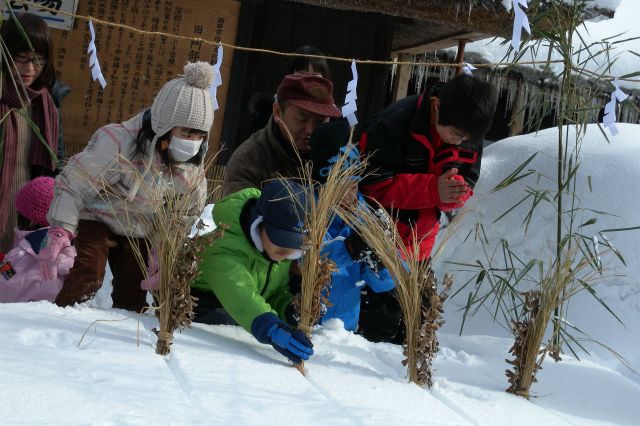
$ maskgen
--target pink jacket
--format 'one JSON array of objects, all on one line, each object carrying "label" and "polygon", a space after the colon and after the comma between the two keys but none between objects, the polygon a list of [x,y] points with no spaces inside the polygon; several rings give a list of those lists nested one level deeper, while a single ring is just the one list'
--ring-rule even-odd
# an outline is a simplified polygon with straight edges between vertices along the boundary
[{"label": "pink jacket", "polygon": [[11,302],[24,302],[46,300],[53,302],[61,289],[64,280],[73,264],[76,252],[74,247],[68,247],[63,249],[56,260],[58,270],[57,277],[50,281],[43,281],[39,268],[37,255],[25,237],[32,232],[16,230],[16,239],[17,243],[0,261],[0,302],[4,303]]}]

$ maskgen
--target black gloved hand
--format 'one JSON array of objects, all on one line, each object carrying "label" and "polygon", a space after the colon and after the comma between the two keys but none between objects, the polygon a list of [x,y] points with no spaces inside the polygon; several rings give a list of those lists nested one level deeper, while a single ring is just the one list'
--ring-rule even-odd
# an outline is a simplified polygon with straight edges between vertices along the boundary
[{"label": "black gloved hand", "polygon": [[384,267],[382,263],[375,253],[357,233],[354,232],[345,239],[345,246],[352,259],[357,262],[363,263],[376,274]]},{"label": "black gloved hand", "polygon": [[361,304],[358,333],[363,335],[368,340],[374,342],[387,342],[401,344],[404,340],[404,323],[402,320],[402,310],[393,290],[386,292],[376,293],[368,289],[361,294]]}]

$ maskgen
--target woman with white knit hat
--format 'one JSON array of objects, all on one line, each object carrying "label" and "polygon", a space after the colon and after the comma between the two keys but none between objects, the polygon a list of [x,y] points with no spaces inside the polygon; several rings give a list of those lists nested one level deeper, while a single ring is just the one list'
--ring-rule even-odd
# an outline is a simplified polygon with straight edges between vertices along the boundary
[{"label": "woman with white knit hat", "polygon": [[[209,87],[213,80],[213,68],[205,61],[185,65],[183,75],[165,84],[155,98],[152,106],[123,123],[107,125],[97,130],[83,151],[71,158],[56,180],[54,198],[47,217],[51,226],[44,247],[40,253],[40,265],[45,274],[53,272],[52,259],[73,240],[77,253],[75,263],[56,300],[56,305],[65,306],[90,300],[102,285],[107,261],[113,274],[113,307],[139,311],[146,305],[146,291],[141,290],[142,272],[136,261],[131,241],[144,251],[145,225],[135,219],[138,215],[151,213],[159,197],[188,193],[192,195],[194,186],[196,190],[192,211],[185,221],[185,230],[195,221],[204,207],[206,199],[206,179],[203,165],[207,147],[207,140],[214,116]],[[114,195],[104,193],[105,184]]]}]

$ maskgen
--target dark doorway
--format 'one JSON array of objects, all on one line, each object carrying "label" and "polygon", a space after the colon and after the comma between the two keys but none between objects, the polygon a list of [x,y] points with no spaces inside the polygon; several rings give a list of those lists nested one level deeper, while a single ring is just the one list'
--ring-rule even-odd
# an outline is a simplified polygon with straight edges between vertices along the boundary
[{"label": "dark doorway", "polygon": [[[323,51],[326,55],[351,58],[389,60],[394,25],[391,17],[379,14],[348,12],[276,0],[256,1],[243,1],[236,44],[240,45],[286,52],[292,52],[302,45],[312,45]],[[269,102],[286,71],[290,58],[266,53],[235,51],[228,98],[221,139],[225,148],[218,160],[224,165],[234,149],[257,129],[253,121],[260,121],[254,117],[249,108],[249,101],[258,93],[263,102]],[[358,64],[358,118],[362,123],[373,113],[384,107],[390,65]],[[342,106],[346,92],[346,86],[351,77],[350,62],[329,61],[334,87],[334,98],[337,105]]]}]

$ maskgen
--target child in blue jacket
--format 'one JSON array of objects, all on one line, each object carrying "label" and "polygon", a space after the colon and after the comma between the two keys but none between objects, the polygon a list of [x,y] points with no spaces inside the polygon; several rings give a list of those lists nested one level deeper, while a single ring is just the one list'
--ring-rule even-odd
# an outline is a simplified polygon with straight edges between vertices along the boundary
[{"label": "child in blue jacket", "polygon": [[[359,328],[361,305],[361,292],[371,292],[393,298],[392,290],[395,286],[388,272],[360,236],[336,216],[331,224],[326,236],[322,253],[335,263],[338,270],[332,276],[328,298],[329,304],[319,323],[324,323],[330,319],[337,318],[343,321],[345,330],[355,331]],[[310,142],[311,148],[310,159],[312,163],[312,178],[320,184],[324,184],[331,168],[341,154],[348,150],[354,161],[359,161],[359,155],[356,147],[348,144],[350,129],[344,121],[335,121],[319,125],[311,136]],[[378,315],[375,321],[366,321],[367,324],[374,323],[374,327],[391,330],[390,335],[374,340],[390,340],[399,326],[400,314],[399,309],[390,316]],[[357,190],[357,182],[354,182],[352,202],[362,203],[366,202]],[[367,336],[369,330],[363,330],[361,323],[359,332]],[[381,334],[377,329],[374,334]]]}]

